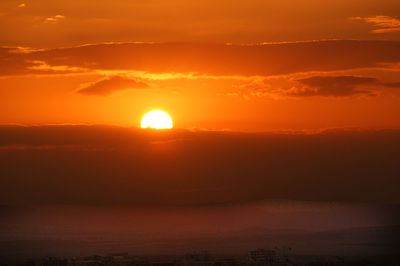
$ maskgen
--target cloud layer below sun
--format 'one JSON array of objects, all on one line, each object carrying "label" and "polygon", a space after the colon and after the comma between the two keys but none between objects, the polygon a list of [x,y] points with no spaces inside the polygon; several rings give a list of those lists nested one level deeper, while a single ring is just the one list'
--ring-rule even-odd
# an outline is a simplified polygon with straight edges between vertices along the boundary
[{"label": "cloud layer below sun", "polygon": [[331,130],[312,134],[251,134],[211,131],[170,130],[163,132],[142,131],[138,129],[104,126],[71,126],[66,125],[32,127],[0,126],[0,174],[4,177],[0,181],[3,192],[0,197],[0,203],[22,203],[107,204],[157,203],[185,205],[221,203],[237,203],[273,199],[362,202],[382,202],[399,203],[400,199],[397,190],[399,183],[398,153],[400,141],[400,131]]}]

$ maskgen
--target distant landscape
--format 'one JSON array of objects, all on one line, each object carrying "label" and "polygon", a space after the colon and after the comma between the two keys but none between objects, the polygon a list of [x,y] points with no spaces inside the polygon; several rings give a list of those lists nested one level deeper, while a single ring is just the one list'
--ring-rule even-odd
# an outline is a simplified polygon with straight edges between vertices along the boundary
[{"label": "distant landscape", "polygon": [[113,253],[124,252],[138,256],[163,255],[180,255],[201,250],[207,250],[212,253],[229,255],[246,254],[250,250],[263,247],[270,248],[285,246],[290,247],[295,256],[375,256],[396,254],[399,248],[400,225],[396,224],[400,207],[378,205],[278,201],[253,204],[187,207],[172,206],[100,207],[90,206],[1,207],[0,234],[1,247],[0,256],[3,260],[17,260],[50,256],[57,257],[74,257],[96,255],[105,255]]}]

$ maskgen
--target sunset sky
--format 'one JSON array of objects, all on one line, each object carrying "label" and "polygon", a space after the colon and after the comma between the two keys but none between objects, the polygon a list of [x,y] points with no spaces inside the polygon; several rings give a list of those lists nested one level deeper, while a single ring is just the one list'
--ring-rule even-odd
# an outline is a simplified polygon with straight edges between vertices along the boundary
[{"label": "sunset sky", "polygon": [[369,1],[342,0],[266,1],[257,0],[245,1],[163,1],[159,0],[143,1],[114,0],[111,6],[108,1],[43,0],[27,1],[5,0],[0,2],[0,123],[30,125],[57,124],[102,124],[139,127],[142,116],[151,109],[162,109],[172,116],[175,127],[242,131],[317,130],[329,128],[398,129],[400,125],[400,41],[400,6],[397,0]]},{"label": "sunset sky", "polygon": [[126,251],[147,254],[180,254],[204,249],[241,254],[258,247],[288,245],[301,254],[316,255],[393,254],[399,250],[400,228],[400,0],[79,0],[0,0],[0,248],[0,264],[35,257],[53,256],[72,257]]}]

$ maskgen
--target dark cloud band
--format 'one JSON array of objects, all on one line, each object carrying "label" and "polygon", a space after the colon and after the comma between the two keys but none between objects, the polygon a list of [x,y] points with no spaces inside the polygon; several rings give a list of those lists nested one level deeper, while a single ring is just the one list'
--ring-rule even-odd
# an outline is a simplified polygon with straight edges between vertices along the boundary
[{"label": "dark cloud band", "polygon": [[52,73],[55,69],[35,69],[32,62],[44,62],[50,66],[67,66],[75,69],[80,68],[90,71],[94,69],[111,70],[128,70],[145,71],[154,73],[169,72],[193,72],[212,75],[239,75],[243,76],[262,75],[274,75],[313,71],[330,71],[366,67],[373,67],[381,63],[400,62],[400,42],[392,41],[331,40],[333,41],[321,41],[249,45],[202,44],[190,43],[122,43],[90,45],[68,48],[33,51],[26,53],[15,53],[14,49],[4,48],[0,49],[0,75],[18,75],[30,73]]},{"label": "dark cloud band", "polygon": [[332,131],[316,134],[250,134],[227,132],[173,130],[157,132],[115,127],[83,126],[0,127],[0,171],[1,203],[31,203],[122,204],[140,203],[187,204],[235,203],[271,199],[364,202],[400,202],[398,191],[400,131]]}]

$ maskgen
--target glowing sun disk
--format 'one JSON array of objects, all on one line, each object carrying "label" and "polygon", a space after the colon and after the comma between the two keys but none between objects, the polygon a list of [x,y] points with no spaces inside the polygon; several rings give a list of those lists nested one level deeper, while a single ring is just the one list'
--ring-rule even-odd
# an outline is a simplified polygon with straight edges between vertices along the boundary
[{"label": "glowing sun disk", "polygon": [[166,112],[158,110],[153,110],[144,115],[141,121],[141,128],[165,129],[169,129],[173,127],[173,123],[171,118]]}]

